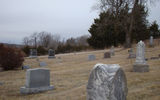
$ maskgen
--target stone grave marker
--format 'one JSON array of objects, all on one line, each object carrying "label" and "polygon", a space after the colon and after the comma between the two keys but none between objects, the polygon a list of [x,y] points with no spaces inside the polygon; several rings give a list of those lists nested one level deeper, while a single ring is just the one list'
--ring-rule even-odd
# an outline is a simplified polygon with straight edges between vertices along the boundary
[{"label": "stone grave marker", "polygon": [[110,50],[111,57],[112,56],[116,55],[115,54],[114,46],[112,46]]},{"label": "stone grave marker", "polygon": [[158,57],[152,57],[149,59],[154,60],[156,60],[160,58]]},{"label": "stone grave marker", "polygon": [[48,54],[48,58],[55,58],[55,51],[51,49],[49,49]]},{"label": "stone grave marker", "polygon": [[93,54],[89,55],[88,56],[88,60],[91,61],[96,59],[95,55],[91,55]]},{"label": "stone grave marker", "polygon": [[3,82],[0,82],[0,86],[4,84]]},{"label": "stone grave marker", "polygon": [[37,50],[35,49],[30,49],[30,54],[29,58],[37,58]]},{"label": "stone grave marker", "polygon": [[128,55],[129,60],[131,58],[136,58],[136,54],[134,54],[133,49],[132,47],[128,52],[129,52],[129,57]]},{"label": "stone grave marker", "polygon": [[127,94],[128,93],[127,82],[126,77],[124,72],[120,67],[118,64],[96,64],[94,68],[92,70],[90,74],[89,81],[88,79],[87,92],[87,100],[126,100]]},{"label": "stone grave marker", "polygon": [[145,58],[145,46],[144,42],[140,41],[137,45],[136,58],[135,64],[133,66],[133,71],[136,72],[148,72],[149,70],[149,65],[147,65]]},{"label": "stone grave marker", "polygon": [[46,62],[40,62],[39,65],[40,67],[44,67],[47,66]]},{"label": "stone grave marker", "polygon": [[22,70],[30,69],[30,66],[26,65],[24,65],[23,67],[22,65]]},{"label": "stone grave marker", "polygon": [[28,69],[26,73],[26,82],[25,86],[20,88],[20,93],[23,94],[27,94],[36,93],[48,90],[52,90],[54,87],[50,85],[50,70],[48,69],[37,68],[33,69]]},{"label": "stone grave marker", "polygon": [[109,52],[105,52],[104,54],[104,58],[111,58],[111,54]]},{"label": "stone grave marker", "polygon": [[154,46],[153,40],[153,36],[150,36],[149,46],[152,47]]}]

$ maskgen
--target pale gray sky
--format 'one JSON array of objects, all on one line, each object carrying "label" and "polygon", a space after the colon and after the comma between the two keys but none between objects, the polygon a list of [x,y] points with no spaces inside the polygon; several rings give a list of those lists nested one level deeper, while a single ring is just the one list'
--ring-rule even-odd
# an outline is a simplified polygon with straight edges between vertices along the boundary
[{"label": "pale gray sky", "polygon": [[[28,36],[35,32],[39,32],[44,31],[50,32],[54,34],[59,34],[63,38],[75,37],[86,34],[89,34],[88,29],[89,29],[91,24],[93,23],[94,19],[98,17],[98,12],[91,9],[92,7],[96,2],[96,0],[0,0],[0,42],[11,43],[18,43],[18,44],[22,42],[23,37]],[[156,20],[160,25],[160,15],[159,11],[160,7],[160,2],[158,2],[153,6],[152,6],[149,12],[150,12],[150,16],[148,17],[150,22]]]}]

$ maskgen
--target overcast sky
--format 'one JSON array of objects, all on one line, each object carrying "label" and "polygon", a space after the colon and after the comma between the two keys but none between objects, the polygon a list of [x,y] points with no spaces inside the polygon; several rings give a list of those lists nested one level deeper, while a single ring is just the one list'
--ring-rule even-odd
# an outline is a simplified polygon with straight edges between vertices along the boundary
[{"label": "overcast sky", "polygon": [[[94,4],[95,6],[96,0],[0,0],[0,42],[11,43],[18,43],[18,44],[22,43],[22,41],[23,37],[28,36],[35,32],[39,32],[44,31],[50,32],[53,34],[59,34],[62,38],[66,38],[75,37],[87,34],[89,34],[88,29],[89,29],[91,24],[93,23],[94,19],[98,17],[98,11],[94,11],[91,9]],[[148,18],[150,22],[157,20],[157,21],[160,26],[160,2],[155,3],[157,4],[151,6],[149,11],[150,15]]]}]

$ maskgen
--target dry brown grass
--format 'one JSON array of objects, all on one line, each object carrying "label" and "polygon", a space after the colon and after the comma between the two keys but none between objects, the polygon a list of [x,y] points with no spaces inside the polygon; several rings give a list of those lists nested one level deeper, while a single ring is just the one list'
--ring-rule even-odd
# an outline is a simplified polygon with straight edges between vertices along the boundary
[{"label": "dry brown grass", "polygon": [[[46,55],[46,57],[40,57],[40,61],[44,61],[48,64],[47,69],[48,67],[51,71],[51,84],[55,86],[54,90],[36,94],[26,95],[21,95],[19,90],[21,86],[24,86],[25,82],[25,72],[27,71],[21,70],[20,70],[0,72],[0,82],[3,82],[4,84],[0,86],[0,100],[85,100],[86,98],[86,83],[87,85],[89,75],[91,70],[96,63],[115,64],[120,64],[120,65],[124,70],[126,74],[127,78],[128,88],[128,94],[127,99],[130,100],[160,100],[160,60],[149,60],[148,63],[150,66],[150,72],[144,73],[139,73],[131,72],[132,67],[132,63],[133,65],[135,59],[130,60],[125,58],[129,57],[128,56],[128,54],[127,49],[123,50],[119,48],[117,48],[117,53],[116,51],[115,56],[110,59],[103,59],[103,53],[108,50],[103,50],[88,52],[79,53],[73,54],[75,53],[57,55],[57,59],[48,59]],[[153,48],[147,48],[146,57],[157,56],[160,54],[160,47],[157,46]],[[24,64],[29,65],[33,68],[35,68],[39,67],[37,62],[36,59],[27,59],[26,57]],[[96,60],[92,61],[87,61],[88,54],[95,54],[96,56]],[[62,57],[59,60],[58,57]]]}]

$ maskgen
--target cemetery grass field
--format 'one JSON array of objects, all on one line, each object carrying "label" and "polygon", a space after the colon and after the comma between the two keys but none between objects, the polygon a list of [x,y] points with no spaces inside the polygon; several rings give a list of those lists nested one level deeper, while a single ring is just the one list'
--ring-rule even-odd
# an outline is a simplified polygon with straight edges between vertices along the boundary
[{"label": "cemetery grass field", "polygon": [[[24,86],[25,84],[25,76],[26,72],[25,70],[21,70],[7,71],[0,72],[0,82],[4,82],[3,83],[0,87],[0,100],[86,100],[86,87],[88,80],[89,75],[91,70],[95,64],[99,63],[110,64],[118,64],[122,67],[125,72],[127,78],[128,92],[127,100],[160,100],[160,60],[156,59],[154,60],[150,60],[150,58],[147,62],[149,66],[151,72],[141,73],[132,72],[132,66],[135,60],[136,59],[127,59],[128,55],[128,49],[116,48],[115,51],[115,56],[112,57],[108,59],[103,59],[103,53],[110,50],[108,49],[105,50],[89,51],[77,53],[62,54],[56,55],[56,59],[48,59],[48,56],[43,56],[39,57],[40,61],[45,61],[47,64],[46,68],[50,68],[50,73],[51,85],[54,85],[55,89],[53,90],[40,93],[36,94],[24,95],[20,94],[20,87]],[[160,53],[160,46],[156,46],[153,48],[146,47],[146,58],[154,57],[159,55]],[[25,60],[24,65],[28,65],[32,68],[37,68],[39,67],[38,62],[34,59],[25,58]],[[88,58],[87,60],[89,54],[95,54],[96,58],[96,60],[92,61],[88,61]],[[135,49],[134,47],[134,51],[135,53]]]}]

